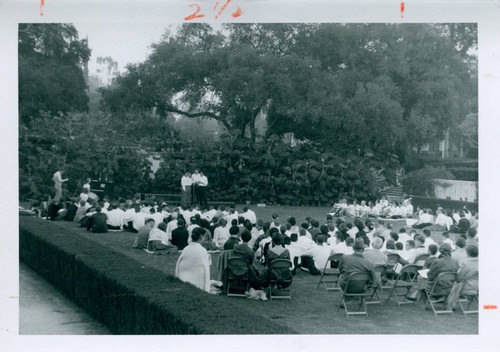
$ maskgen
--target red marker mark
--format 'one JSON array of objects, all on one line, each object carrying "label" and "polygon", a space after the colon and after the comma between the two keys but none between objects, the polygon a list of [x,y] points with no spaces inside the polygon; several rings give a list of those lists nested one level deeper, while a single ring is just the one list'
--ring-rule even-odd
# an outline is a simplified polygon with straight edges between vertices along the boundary
[{"label": "red marker mark", "polygon": [[217,19],[222,13],[226,8],[231,1],[232,0],[227,0],[227,1],[220,10],[218,14],[216,15],[215,19]]},{"label": "red marker mark", "polygon": [[41,0],[40,9],[40,16],[43,16],[43,12],[44,0]]},{"label": "red marker mark", "polygon": [[401,7],[401,18],[403,19],[404,12],[405,6],[405,2],[401,2],[400,9]]},{"label": "red marker mark", "polygon": [[201,18],[206,16],[202,14],[199,14],[200,10],[200,6],[196,4],[191,4],[193,5],[189,5],[189,7],[196,7],[196,11],[192,14],[191,15],[184,18],[186,21],[191,20],[197,18]]},{"label": "red marker mark", "polygon": [[487,78],[495,78],[495,75],[491,73],[487,74],[484,74],[484,77]]},{"label": "red marker mark", "polygon": [[215,12],[215,10],[219,4],[219,2],[216,2],[216,3],[213,9]]},{"label": "red marker mark", "polygon": [[237,17],[241,16],[243,12],[242,11],[240,7],[238,5],[237,10],[238,11],[235,11],[232,15],[232,17],[236,18]]},{"label": "red marker mark", "polygon": [[483,305],[483,309],[497,309],[497,306],[495,305]]}]

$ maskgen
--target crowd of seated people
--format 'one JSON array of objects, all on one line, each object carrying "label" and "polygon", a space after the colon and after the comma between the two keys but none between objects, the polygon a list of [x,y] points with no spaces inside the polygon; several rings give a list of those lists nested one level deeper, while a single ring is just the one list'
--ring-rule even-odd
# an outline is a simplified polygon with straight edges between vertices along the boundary
[{"label": "crowd of seated people", "polygon": [[[342,253],[345,259],[338,265],[347,272],[361,263],[371,272],[372,266],[383,265],[394,268],[395,276],[406,264],[419,264],[435,273],[438,263],[453,263],[450,268],[457,271],[466,264],[470,267],[478,251],[478,216],[464,208],[460,211],[450,212],[438,207],[435,216],[430,209],[417,209],[414,214],[410,199],[400,203],[389,203],[384,199],[371,203],[364,202],[348,204],[344,200],[335,205],[333,213],[327,214],[325,222],[307,217],[301,224],[292,216],[282,222],[278,214],[272,214],[269,219],[258,219],[255,213],[246,206],[240,214],[234,206],[204,207],[194,205],[186,209],[180,205],[170,208],[165,202],[154,200],[141,201],[139,195],[129,199],[99,199],[88,195],[88,190],[84,189],[80,197],[71,199],[61,205],[47,202],[45,215],[51,220],[72,221],[92,232],[125,231],[137,233],[133,247],[152,253],[163,250],[184,251],[189,248],[193,256],[198,256],[197,262],[205,264],[203,251],[230,251],[248,261],[252,268],[253,277],[252,286],[260,288],[265,286],[268,264],[276,258],[287,258],[293,263],[290,273],[282,271],[281,276],[295,275],[298,268],[312,275],[319,275],[327,265],[330,254]],[[411,218],[416,220],[412,226],[404,226],[398,231],[394,231],[392,219]],[[180,277],[190,277],[182,274],[190,260],[186,253],[180,263]],[[437,244],[430,230],[440,229],[441,239]],[[206,289],[205,275],[201,280],[201,270],[198,274],[198,287]],[[396,263],[389,263],[389,254],[398,254],[399,258]],[[420,263],[416,259],[423,254],[429,255]],[[34,204],[34,209],[43,209],[42,204]]]}]

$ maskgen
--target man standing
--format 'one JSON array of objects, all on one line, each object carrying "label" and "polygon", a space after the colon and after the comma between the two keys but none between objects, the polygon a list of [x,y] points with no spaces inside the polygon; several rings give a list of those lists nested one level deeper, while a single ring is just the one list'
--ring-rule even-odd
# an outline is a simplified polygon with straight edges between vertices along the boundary
[{"label": "man standing", "polygon": [[206,188],[208,185],[208,181],[207,177],[202,173],[204,172],[200,172],[200,176],[198,185],[199,195],[199,203],[201,206],[205,206],[207,205],[206,192]]},{"label": "man standing", "polygon": [[62,197],[62,186],[63,182],[67,182],[69,178],[63,179],[62,178],[63,169],[59,169],[54,173],[53,178],[54,186],[56,193],[54,200],[55,203],[58,204]]},{"label": "man standing", "polygon": [[198,169],[195,169],[194,173],[192,175],[192,204],[200,202],[199,196],[199,192],[198,187],[200,180],[201,176]]},{"label": "man standing", "polygon": [[187,208],[191,205],[192,197],[192,189],[191,191],[193,181],[191,177],[191,176],[190,172],[186,172],[184,176],[181,178],[182,196],[182,207]]}]

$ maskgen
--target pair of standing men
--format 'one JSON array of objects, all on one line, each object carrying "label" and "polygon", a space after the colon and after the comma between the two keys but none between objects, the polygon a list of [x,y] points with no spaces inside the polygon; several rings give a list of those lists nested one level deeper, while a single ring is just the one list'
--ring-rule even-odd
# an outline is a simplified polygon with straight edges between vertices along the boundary
[{"label": "pair of standing men", "polygon": [[194,173],[186,172],[184,176],[181,178],[182,194],[182,206],[187,207],[191,204],[198,203],[205,206],[207,205],[206,194],[206,188],[208,184],[208,180],[206,176],[196,168]]}]

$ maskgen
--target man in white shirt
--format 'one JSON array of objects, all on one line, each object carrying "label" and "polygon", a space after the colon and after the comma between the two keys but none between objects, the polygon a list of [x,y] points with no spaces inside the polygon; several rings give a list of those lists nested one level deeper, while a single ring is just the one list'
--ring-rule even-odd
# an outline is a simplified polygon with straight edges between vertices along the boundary
[{"label": "man in white shirt", "polygon": [[82,188],[87,190],[89,193],[90,191],[91,185],[90,187],[91,180],[92,179],[88,178],[87,177],[86,182],[83,186]]},{"label": "man in white shirt", "polygon": [[225,243],[229,238],[230,237],[229,228],[227,225],[227,221],[223,218],[219,220],[219,226],[214,231],[214,236],[213,241],[216,246],[220,248],[223,248]]},{"label": "man in white shirt", "polygon": [[301,254],[309,250],[315,246],[316,245],[314,241],[306,236],[306,230],[302,227],[299,231],[299,235],[294,245],[300,252]]},{"label": "man in white shirt", "polygon": [[123,220],[124,228],[131,229],[129,228],[132,223],[134,215],[135,215],[135,210],[130,204],[126,203],[125,206],[125,210]]},{"label": "man in white shirt", "polygon": [[134,206],[134,210],[135,212],[132,217],[132,227],[130,230],[135,233],[137,233],[141,227],[145,226],[145,220],[146,218],[144,214],[141,210],[140,205],[136,203]]},{"label": "man in white shirt", "polygon": [[331,249],[325,242],[325,236],[320,234],[316,238],[317,245],[308,250],[303,253],[301,257],[302,267],[308,269],[311,275],[320,275],[324,269],[329,257],[331,254]]},{"label": "man in white shirt", "polygon": [[243,213],[239,215],[242,216],[246,219],[250,221],[252,225],[255,225],[257,221],[255,212],[248,208],[249,207],[244,207],[243,209]]},{"label": "man in white shirt", "polygon": [[184,176],[181,179],[182,196],[182,200],[181,202],[183,207],[187,208],[191,204],[192,198],[192,186],[193,180],[191,176],[190,172],[186,172]]},{"label": "man in white shirt", "polygon": [[53,178],[54,186],[56,193],[56,194],[54,198],[54,202],[57,204],[61,200],[62,196],[62,186],[63,182],[67,182],[69,178],[63,179],[62,180],[62,175],[63,171],[61,168],[54,173]]},{"label": "man in white shirt", "polygon": [[205,206],[207,205],[206,192],[206,188],[208,185],[208,181],[207,177],[202,173],[204,172],[200,172],[200,176],[198,184],[199,199],[199,203],[200,205]]},{"label": "man in white shirt", "polygon": [[200,201],[199,196],[199,192],[198,187],[201,177],[201,176],[198,169],[195,169],[195,170],[191,177],[192,179],[192,203],[199,203]]},{"label": "man in white shirt", "polygon": [[453,219],[445,214],[442,210],[443,209],[438,209],[436,218],[435,223],[440,226],[447,231],[449,231],[451,226],[453,225]]},{"label": "man in white shirt", "polygon": [[178,220],[177,222],[178,213],[174,211],[171,215],[172,219],[172,220],[168,222],[166,231],[167,235],[167,239],[168,243],[170,243],[172,238],[172,231],[178,227]]},{"label": "man in white shirt", "polygon": [[151,210],[151,218],[153,218],[155,220],[154,229],[158,228],[158,225],[163,222],[165,218],[164,214],[160,211],[161,212],[157,212],[153,210]]},{"label": "man in white shirt", "polygon": [[107,221],[108,229],[113,230],[121,230],[123,226],[124,212],[124,211],[118,208],[118,205],[115,201],[111,206],[111,210],[108,212],[107,217],[108,217]]},{"label": "man in white shirt", "polygon": [[422,229],[422,228],[430,226],[434,224],[434,218],[430,209],[426,209],[422,215],[420,216],[419,221],[417,224],[412,225],[412,228]]},{"label": "man in white shirt", "polygon": [[428,249],[428,247],[432,244],[436,244],[434,240],[431,237],[431,231],[427,229],[424,229],[423,231],[425,238],[424,246],[427,251]]}]

